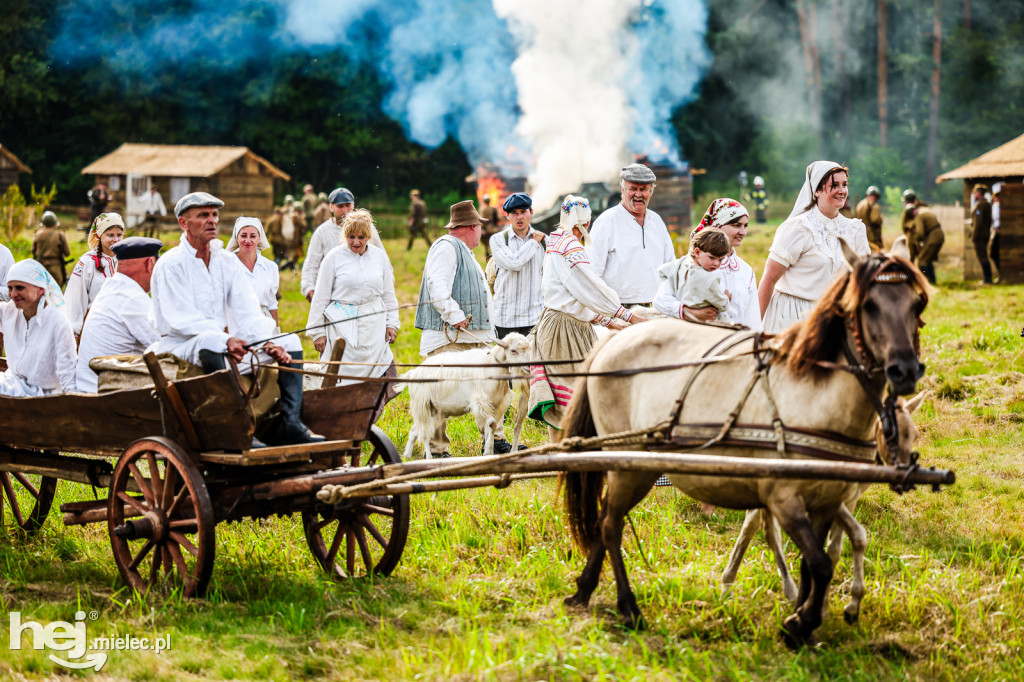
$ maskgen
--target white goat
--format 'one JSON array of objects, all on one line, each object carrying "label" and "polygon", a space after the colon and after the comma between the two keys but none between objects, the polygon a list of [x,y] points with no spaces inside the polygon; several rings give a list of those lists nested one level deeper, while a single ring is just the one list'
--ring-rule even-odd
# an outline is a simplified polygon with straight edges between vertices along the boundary
[{"label": "white goat", "polygon": [[[498,366],[503,363],[530,362],[530,339],[519,334],[511,333],[491,347],[441,353],[426,359],[421,365],[402,375],[409,379],[438,379],[438,383],[409,383],[410,411],[413,423],[404,453],[405,460],[410,458],[417,440],[422,442],[426,460],[432,458],[430,440],[436,429],[443,429],[449,417],[473,414],[484,441],[484,454],[491,455],[494,451],[494,431],[510,405],[513,394],[511,382],[520,383],[520,398],[512,445],[513,451],[517,451],[523,423],[527,412],[529,392],[528,384],[530,369],[528,365],[506,368]],[[469,368],[437,366],[451,364],[472,364],[485,366]],[[520,377],[512,380],[489,378],[504,374]]]},{"label": "white goat", "polygon": [[[830,531],[828,541],[828,554],[834,567],[840,556],[844,534],[850,536],[854,559],[852,575],[851,599],[844,610],[844,619],[851,624],[858,620],[861,602],[866,591],[864,584],[864,560],[867,542],[867,532],[852,515],[857,502],[871,484],[860,484],[840,506],[838,513]],[[773,553],[776,565],[782,579],[784,596],[793,603],[797,599],[798,589],[789,573],[781,543],[780,531],[776,519],[765,509],[753,509],[748,511],[726,568],[721,577],[721,581],[728,589],[735,581],[739,566],[749,543],[758,529],[764,529],[767,542]],[[896,414],[899,430],[899,461],[907,463],[919,433],[911,415],[931,392],[923,391],[905,402],[903,398],[898,399]],[[882,431],[880,422],[875,423],[876,446],[883,462],[889,464],[890,456]],[[823,608],[827,610],[827,599]]]}]

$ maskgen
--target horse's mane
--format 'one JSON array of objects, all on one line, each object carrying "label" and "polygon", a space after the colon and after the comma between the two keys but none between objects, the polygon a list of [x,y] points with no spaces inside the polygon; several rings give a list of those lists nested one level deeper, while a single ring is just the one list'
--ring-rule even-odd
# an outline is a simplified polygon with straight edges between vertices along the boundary
[{"label": "horse's mane", "polygon": [[903,257],[882,253],[876,253],[858,262],[855,268],[836,278],[806,317],[779,334],[773,344],[777,352],[772,360],[773,364],[783,364],[798,377],[818,368],[817,362],[833,359],[836,350],[842,346],[845,333],[844,321],[861,306],[876,275],[882,267],[886,265],[886,273],[901,273],[906,275],[909,283],[922,298],[925,305],[928,301],[928,288],[927,281],[918,269]]}]

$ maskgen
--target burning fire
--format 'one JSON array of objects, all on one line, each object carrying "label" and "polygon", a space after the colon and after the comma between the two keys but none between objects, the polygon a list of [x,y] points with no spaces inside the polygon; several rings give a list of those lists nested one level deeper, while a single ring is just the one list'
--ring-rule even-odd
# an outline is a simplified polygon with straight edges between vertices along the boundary
[{"label": "burning fire", "polygon": [[491,205],[500,207],[508,194],[505,183],[501,177],[494,171],[479,167],[477,173],[477,193],[478,201],[482,202],[484,195],[490,198]]}]

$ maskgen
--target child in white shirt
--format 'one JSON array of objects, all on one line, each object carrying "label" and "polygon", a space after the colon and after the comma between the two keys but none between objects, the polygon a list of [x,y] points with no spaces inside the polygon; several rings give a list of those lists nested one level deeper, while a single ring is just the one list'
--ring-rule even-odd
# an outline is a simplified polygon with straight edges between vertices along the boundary
[{"label": "child in white shirt", "polygon": [[731,252],[732,248],[728,236],[720,229],[704,229],[692,236],[688,255],[659,267],[659,276],[668,283],[681,305],[687,308],[699,308],[714,307],[719,311],[716,319],[725,322],[732,322],[725,313],[731,299],[730,293],[724,290],[720,279],[714,272]]}]

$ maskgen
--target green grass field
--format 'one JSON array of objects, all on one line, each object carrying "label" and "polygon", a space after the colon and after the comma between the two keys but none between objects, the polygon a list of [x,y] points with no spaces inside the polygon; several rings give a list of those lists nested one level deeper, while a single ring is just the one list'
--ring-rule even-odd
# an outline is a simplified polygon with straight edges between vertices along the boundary
[{"label": "green grass field", "polygon": [[[484,489],[413,496],[410,535],[401,563],[391,577],[334,583],[317,570],[296,516],[218,526],[215,570],[207,599],[190,601],[167,593],[141,601],[124,587],[112,558],[105,525],[65,528],[55,508],[62,502],[93,498],[90,487],[63,483],[44,530],[28,539],[6,525],[0,533],[0,596],[6,611],[20,611],[24,621],[71,621],[78,608],[98,616],[86,622],[89,637],[110,633],[172,638],[168,651],[112,651],[101,673],[64,670],[47,659],[48,650],[8,650],[6,632],[0,632],[0,678],[79,676],[112,679],[640,680],[719,679],[1020,679],[1024,638],[1024,470],[1020,464],[1024,402],[1021,326],[1024,316],[1021,286],[981,287],[961,279],[962,237],[948,228],[937,290],[925,315],[921,354],[929,367],[921,385],[937,393],[915,416],[923,434],[919,446],[922,463],[956,470],[959,483],[936,494],[921,490],[899,497],[880,485],[869,491],[856,512],[869,534],[866,580],[868,589],[859,624],[847,626],[841,614],[851,576],[848,550],[838,565],[830,598],[831,615],[819,631],[820,648],[792,653],[779,641],[778,626],[790,611],[765,544],[754,541],[733,591],[725,596],[717,580],[744,515],[722,508],[705,517],[697,504],[671,489],[658,488],[631,514],[638,537],[627,531],[623,548],[636,595],[650,627],[642,634],[620,630],[610,570],[586,611],[562,606],[583,563],[572,549],[552,480],[518,483],[505,490]],[[389,240],[401,304],[415,301],[425,252],[422,241],[408,254],[403,240]],[[298,291],[298,275],[283,274],[282,328],[303,328],[308,308]],[[379,424],[402,451],[410,425],[405,394],[391,403]],[[761,273],[774,225],[754,227],[740,253]],[[468,417],[450,425],[455,454],[479,453],[480,438]],[[418,362],[418,334],[406,309],[395,353],[399,362]],[[547,434],[532,424],[525,432],[528,444],[542,444]],[[14,244],[15,255],[24,257],[27,241]]]}]

